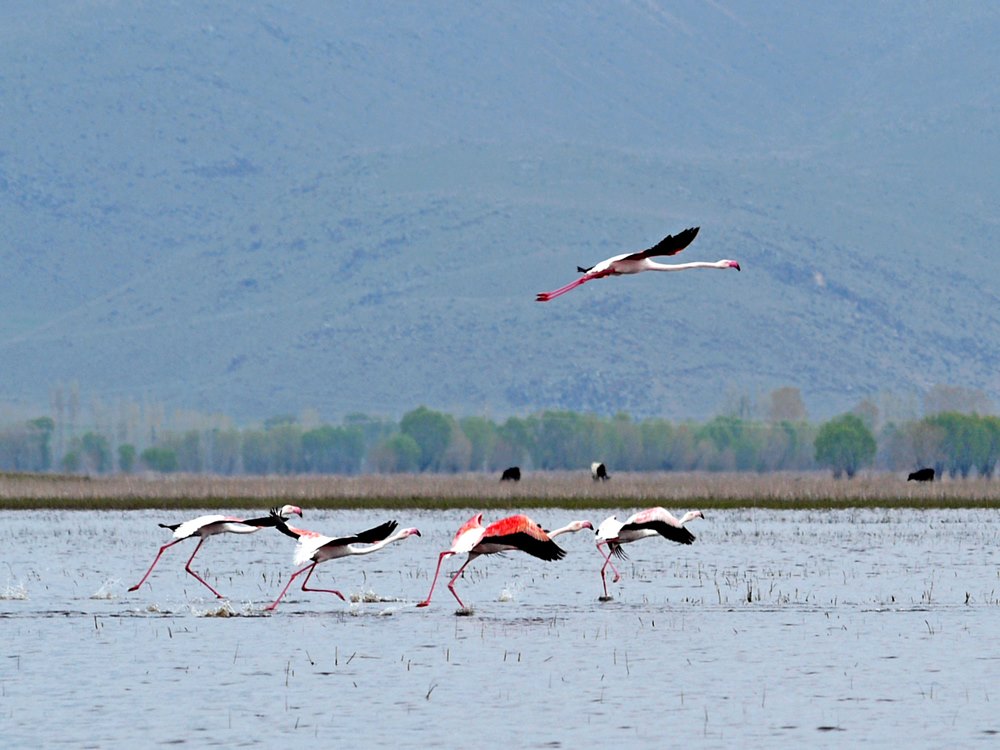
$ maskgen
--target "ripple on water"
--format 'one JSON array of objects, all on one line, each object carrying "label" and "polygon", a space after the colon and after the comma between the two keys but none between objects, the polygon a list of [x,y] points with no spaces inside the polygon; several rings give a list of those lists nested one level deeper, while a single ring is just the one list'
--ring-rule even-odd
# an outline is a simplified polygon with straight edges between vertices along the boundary
[{"label": "ripple on water", "polygon": [[[265,747],[356,741],[359,724],[371,745],[454,745],[456,715],[474,711],[476,730],[491,742],[520,747],[587,747],[601,726],[621,726],[621,742],[631,747],[662,747],[661,716],[687,745],[801,747],[819,734],[847,736],[856,745],[896,745],[898,726],[925,745],[954,745],[995,736],[995,667],[1000,655],[984,652],[998,614],[997,561],[991,554],[968,554],[968,538],[997,541],[1000,523],[990,512],[717,512],[699,527],[697,544],[682,548],[653,539],[634,544],[620,582],[607,584],[614,601],[601,603],[600,556],[584,536],[566,540],[567,558],[552,564],[515,554],[478,560],[459,588],[469,607],[459,618],[447,592],[424,610],[414,606],[426,593],[438,554],[469,514],[468,510],[420,515],[423,539],[383,551],[380,566],[361,559],[325,562],[323,572],[355,600],[347,605],[326,595],[293,592],[273,614],[265,610],[289,575],[292,548],[280,534],[210,540],[198,554],[198,572],[233,599],[209,599],[183,569],[190,552],[165,555],[141,592],[126,593],[121,582],[141,575],[162,538],[155,513],[52,513],[42,531],[26,514],[6,513],[0,521],[0,548],[11,575],[0,593],[0,647],[8,658],[0,660],[4,746],[36,746],[43,727],[47,745],[254,744]],[[317,528],[363,528],[370,515],[360,512],[315,513]],[[101,545],[102,554],[66,542],[70,528]],[[538,511],[542,523],[560,522],[559,511]],[[31,531],[32,550],[18,541]]]}]

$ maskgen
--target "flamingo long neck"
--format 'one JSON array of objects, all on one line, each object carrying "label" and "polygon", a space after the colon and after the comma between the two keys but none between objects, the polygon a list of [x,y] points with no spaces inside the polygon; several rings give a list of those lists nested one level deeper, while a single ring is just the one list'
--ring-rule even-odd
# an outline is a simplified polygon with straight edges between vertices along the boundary
[{"label": "flamingo long neck", "polygon": [[548,537],[553,538],[566,533],[575,533],[587,527],[583,526],[578,522],[571,522],[570,524],[548,532]]},{"label": "flamingo long neck", "polygon": [[647,265],[647,270],[658,271],[681,271],[702,268],[710,268],[721,269],[728,268],[726,261],[708,262],[694,262],[678,264],[666,264],[649,261]]},{"label": "flamingo long neck", "polygon": [[682,526],[693,519],[701,517],[699,513],[695,511],[689,511],[682,516],[678,523]]}]

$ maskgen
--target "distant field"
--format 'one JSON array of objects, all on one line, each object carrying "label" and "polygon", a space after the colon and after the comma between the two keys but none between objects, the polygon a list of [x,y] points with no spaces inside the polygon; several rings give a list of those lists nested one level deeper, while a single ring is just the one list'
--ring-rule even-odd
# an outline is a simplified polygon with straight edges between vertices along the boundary
[{"label": "distant field", "polygon": [[614,474],[609,482],[593,482],[587,472],[529,473],[520,483],[500,482],[494,475],[373,475],[354,477],[237,477],[181,476],[159,477],[121,476],[101,478],[0,473],[0,509],[141,509],[146,508],[235,509],[265,507],[290,502],[310,508],[337,509],[370,508],[449,508],[514,509],[551,507],[626,509],[659,505],[675,510],[753,507],[785,509],[808,509],[834,507],[1000,508],[1000,480],[948,480],[926,484],[909,483],[895,475],[875,475],[840,481],[823,474],[698,474],[692,473]]}]

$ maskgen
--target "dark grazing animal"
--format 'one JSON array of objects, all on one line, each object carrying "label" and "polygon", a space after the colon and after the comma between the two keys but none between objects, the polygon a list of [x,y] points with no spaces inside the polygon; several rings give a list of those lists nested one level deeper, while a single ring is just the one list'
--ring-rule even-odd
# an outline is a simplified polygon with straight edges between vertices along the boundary
[{"label": "dark grazing animal", "polygon": [[518,466],[513,466],[504,470],[501,477],[501,481],[520,481],[521,477],[521,472]]},{"label": "dark grazing animal", "polygon": [[594,462],[591,466],[592,477],[594,481],[606,481],[610,479],[605,466],[603,463]]},{"label": "dark grazing animal", "polygon": [[909,474],[907,481],[928,482],[933,482],[935,478],[935,470],[932,468],[922,468]]}]

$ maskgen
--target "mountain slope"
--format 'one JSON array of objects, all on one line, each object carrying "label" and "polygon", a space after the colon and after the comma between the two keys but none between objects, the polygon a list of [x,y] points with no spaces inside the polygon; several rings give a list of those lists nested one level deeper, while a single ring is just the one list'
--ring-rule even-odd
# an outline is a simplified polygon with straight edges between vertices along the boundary
[{"label": "mountain slope", "polygon": [[[553,407],[700,418],[717,408],[727,392],[799,385],[813,414],[832,414],[879,390],[915,392],[939,381],[1000,392],[997,226],[997,62],[992,50],[1000,12],[989,8],[777,7],[762,13],[735,3],[355,6],[304,2],[287,9],[230,2],[160,6],[97,2],[0,9],[5,120],[0,165],[0,262],[0,399],[43,411],[54,382],[71,380],[101,398],[148,395],[177,407],[221,411],[246,421],[312,406],[330,420],[354,410],[396,415],[420,403],[461,413],[505,414]],[[602,280],[542,306],[533,295],[572,280],[576,267],[644,246],[692,224],[703,229],[682,260],[739,258],[744,273],[697,272]]]}]

